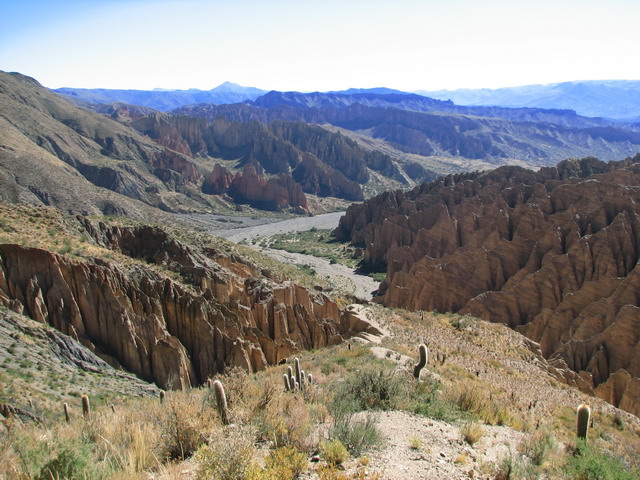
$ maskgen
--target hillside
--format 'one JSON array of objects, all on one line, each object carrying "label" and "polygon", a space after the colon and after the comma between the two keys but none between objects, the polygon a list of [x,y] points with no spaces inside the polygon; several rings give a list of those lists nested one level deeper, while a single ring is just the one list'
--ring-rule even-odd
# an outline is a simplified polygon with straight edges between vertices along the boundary
[{"label": "hillside", "polygon": [[[506,327],[466,316],[414,313],[371,305],[352,305],[284,283],[285,267],[257,263],[265,260],[247,250],[201,234],[175,229],[168,233],[156,227],[69,217],[51,208],[4,205],[0,211],[2,264],[0,327],[1,361],[0,474],[9,479],[71,475],[95,478],[146,478],[291,479],[326,480],[444,478],[577,478],[578,472],[596,472],[602,479],[631,480],[637,472],[639,419],[565,385],[573,379],[570,372],[546,361],[537,345]],[[135,359],[144,366],[146,355],[162,350],[163,365],[153,361],[152,377],[175,390],[162,392],[119,368],[137,368],[123,352],[132,339],[137,343]],[[590,430],[588,449],[575,440],[575,406],[587,400],[595,422]],[[294,354],[311,382],[302,391],[286,392],[282,374],[295,365]],[[181,351],[182,365],[202,387],[179,389],[185,378],[180,372],[161,380],[174,351]],[[411,375],[418,341],[429,344],[428,362],[418,383]],[[204,381],[212,377],[222,381],[227,402],[228,426],[216,406],[214,389]],[[362,334],[348,342],[325,344],[326,334],[336,328]],[[92,406],[88,417],[82,417],[80,397],[87,393]],[[16,265],[13,253],[28,249],[32,256]],[[190,326],[183,322],[193,311],[203,318]],[[83,298],[75,298],[64,282],[84,291]],[[69,405],[70,421],[65,423],[61,401]],[[224,373],[204,368],[213,359]],[[111,334],[121,338],[116,345],[105,342]],[[78,315],[59,315],[75,305]],[[53,288],[46,282],[57,272],[58,280]],[[332,311],[341,311],[341,320],[332,319]],[[206,328],[193,328],[207,317]],[[231,331],[235,340],[223,348]]]},{"label": "hillside", "polygon": [[[212,245],[201,247],[185,245],[160,228],[149,226],[111,226],[82,217],[66,219],[54,211],[2,206],[0,212],[3,230],[0,252],[0,303],[6,307],[56,328],[79,341],[113,366],[123,368],[164,388],[179,388],[202,384],[207,378],[233,366],[255,371],[276,363],[298,349],[317,348],[337,343],[367,328],[366,324],[349,320],[348,315],[326,296],[290,282],[235,255],[229,255]],[[29,234],[39,239],[27,246],[23,240]]]},{"label": "hillside", "polygon": [[640,225],[640,214],[635,206],[640,181],[638,157],[617,163],[604,163],[592,158],[564,162],[536,173],[516,167],[504,167],[490,172],[450,176],[407,192],[390,192],[349,208],[335,232],[336,236],[364,249],[364,263],[370,267],[386,269],[386,279],[379,289],[380,301],[385,305],[412,309],[463,313],[506,324],[539,343],[545,357],[565,365],[578,374],[575,381],[581,388],[636,414],[640,413],[640,366],[638,362],[640,315],[636,305],[639,287],[636,264],[640,253],[637,241]]},{"label": "hillside", "polygon": [[[339,133],[303,123],[279,122],[266,126],[260,123],[242,124],[219,119],[212,122],[160,113],[147,108],[124,104],[93,106],[90,111],[70,104],[32,79],[16,74],[1,74],[0,79],[3,129],[0,133],[0,172],[1,198],[8,201],[50,205],[75,213],[126,215],[135,218],[150,217],[167,217],[166,213],[227,213],[243,209],[239,204],[265,210],[308,214],[322,207],[322,202],[307,199],[307,195],[362,201],[365,192],[378,192],[435,178],[434,173],[414,162],[399,163],[384,153],[365,148]],[[222,167],[227,172],[222,181],[214,171]],[[244,215],[252,215],[250,208]]]},{"label": "hillside", "polygon": [[65,101],[30,78],[17,74],[0,73],[0,198],[7,201],[56,206],[65,211],[93,214],[119,214],[140,218],[150,215],[155,211],[176,212],[207,211],[220,205],[216,199],[202,195],[198,187],[203,178],[196,165],[187,157],[144,138],[135,131],[107,117],[86,111]]},{"label": "hillside", "polygon": [[376,171],[393,181],[402,183],[427,178],[435,178],[435,174],[419,168],[417,174],[411,171],[415,178],[411,179],[387,156],[378,152],[367,151],[348,138],[313,125],[277,121],[266,125],[258,122],[242,123],[232,122],[219,118],[211,122],[202,119],[162,114],[154,114],[137,119],[131,123],[134,128],[152,138],[157,142],[192,157],[202,154],[235,162],[234,166],[241,168],[250,164],[260,173],[291,176],[307,193],[356,200],[363,199],[362,186],[371,180],[371,171]]}]

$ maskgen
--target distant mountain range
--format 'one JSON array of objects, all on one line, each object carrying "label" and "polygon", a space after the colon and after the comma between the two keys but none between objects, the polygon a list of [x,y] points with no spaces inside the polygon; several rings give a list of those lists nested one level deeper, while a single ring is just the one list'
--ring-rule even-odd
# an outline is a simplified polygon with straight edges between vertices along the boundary
[{"label": "distant mountain range", "polygon": [[431,91],[423,90],[415,93],[443,100],[450,100],[457,104],[464,105],[518,107],[530,107],[574,110],[580,115],[591,117],[601,117],[636,122],[640,121],[640,80],[611,80],[609,81],[586,81],[566,82],[547,85],[530,85],[517,87],[494,89],[468,89]]},{"label": "distant mountain range", "polygon": [[162,89],[148,90],[87,89],[71,88],[65,88],[55,89],[56,92],[79,102],[85,102],[101,104],[120,102],[147,107],[162,111],[166,111],[189,104],[200,103],[226,104],[252,100],[266,93],[267,91],[252,87],[244,87],[230,82],[226,82],[208,91],[195,89],[183,90],[166,90]]},{"label": "distant mountain range", "polygon": [[[630,122],[640,122],[640,81],[630,80],[613,80],[609,81],[592,81],[568,82],[546,85],[533,85],[496,89],[475,89],[441,90],[434,91],[420,90],[412,93],[419,96],[445,101],[449,100],[459,106],[491,106],[515,108],[527,108],[573,110],[581,116],[592,117],[600,117]],[[65,88],[57,89],[56,92],[81,102],[100,103],[122,102],[167,111],[187,105],[196,103],[229,104],[255,100],[268,92],[257,88],[240,86],[228,81],[215,88],[207,91],[193,89],[187,90],[122,90]],[[360,96],[369,94],[390,96],[399,95],[410,95],[411,93],[383,87],[365,89],[361,88],[352,88],[340,91],[305,93],[300,94],[313,96],[324,95]]]}]

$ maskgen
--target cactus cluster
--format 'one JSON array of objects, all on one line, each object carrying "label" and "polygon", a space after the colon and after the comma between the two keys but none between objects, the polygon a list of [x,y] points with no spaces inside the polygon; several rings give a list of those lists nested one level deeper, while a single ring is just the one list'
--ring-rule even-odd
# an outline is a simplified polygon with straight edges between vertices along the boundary
[{"label": "cactus cluster", "polygon": [[311,374],[306,374],[300,367],[300,363],[298,358],[294,359],[295,369],[290,366],[287,367],[287,372],[283,376],[284,386],[286,391],[305,391],[308,385],[313,384],[313,378]]},{"label": "cactus cluster", "polygon": [[426,365],[428,361],[428,350],[426,344],[421,344],[419,347],[419,354],[420,358],[418,363],[414,365],[413,375],[416,380],[419,380],[421,371]]}]

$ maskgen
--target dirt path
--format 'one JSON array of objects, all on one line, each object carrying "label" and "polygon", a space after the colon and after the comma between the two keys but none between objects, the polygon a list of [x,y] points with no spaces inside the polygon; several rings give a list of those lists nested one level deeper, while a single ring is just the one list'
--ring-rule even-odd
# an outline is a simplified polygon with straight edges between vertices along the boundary
[{"label": "dirt path", "polygon": [[373,292],[377,290],[379,284],[370,277],[356,273],[354,269],[338,264],[332,264],[326,259],[298,253],[292,253],[281,250],[270,249],[254,245],[251,241],[258,238],[267,238],[275,234],[305,231],[314,227],[320,229],[331,229],[335,228],[344,212],[337,212],[311,217],[302,217],[260,225],[226,230],[210,230],[209,233],[237,243],[244,241],[250,246],[284,263],[303,264],[308,265],[314,269],[319,277],[328,277],[327,283],[341,291],[369,301]]}]

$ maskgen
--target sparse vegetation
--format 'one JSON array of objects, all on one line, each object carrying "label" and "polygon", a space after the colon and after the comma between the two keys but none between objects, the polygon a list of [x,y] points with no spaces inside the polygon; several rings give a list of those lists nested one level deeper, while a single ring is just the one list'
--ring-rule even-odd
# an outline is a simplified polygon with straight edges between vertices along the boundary
[{"label": "sparse vegetation", "polygon": [[460,428],[461,435],[464,441],[470,445],[473,445],[480,440],[480,439],[484,434],[484,430],[481,425],[473,422],[465,422]]},{"label": "sparse vegetation", "polygon": [[[287,366],[295,367],[294,361],[251,374],[235,368],[215,378],[224,386],[229,426],[222,419],[213,389],[207,386],[167,392],[160,403],[158,389],[117,371],[88,370],[56,360],[50,349],[51,327],[30,320],[5,308],[0,309],[0,403],[12,405],[39,417],[43,424],[9,418],[0,425],[0,477],[10,480],[64,478],[179,478],[184,460],[199,478],[275,480],[300,478],[357,480],[394,477],[377,472],[382,452],[392,449],[410,456],[412,464],[442,462],[464,475],[469,469],[499,478],[606,478],[637,478],[640,424],[631,416],[591,405],[595,424],[589,431],[589,445],[576,447],[576,407],[585,398],[542,370],[516,334],[499,325],[492,325],[470,317],[409,312],[368,305],[364,312],[392,334],[377,345],[357,341],[298,354],[300,371],[313,372],[314,388],[286,392],[282,382]],[[78,230],[74,220],[47,209],[21,207],[38,221],[24,222],[7,210],[2,210],[3,232],[13,242],[26,241],[29,229],[34,230],[33,245],[55,251],[68,243],[72,251],[126,265],[140,265],[144,262],[98,246]],[[245,254],[243,248],[193,232],[179,231],[183,241],[211,247],[230,255]],[[412,376],[418,343],[429,343],[432,359],[446,354],[447,360],[428,363],[417,383]],[[305,275],[294,266],[272,265],[255,253],[250,263],[276,277],[286,277],[290,271]],[[411,427],[390,436],[388,415],[407,419]],[[495,446],[499,434],[504,443],[499,457],[482,461],[485,445]],[[91,416],[83,420],[82,394],[91,399]],[[64,403],[68,404],[69,422],[65,421]],[[318,463],[308,461],[317,454]],[[167,267],[153,266],[164,273]],[[308,276],[310,285],[318,279]],[[441,457],[445,444],[449,450]]]}]

